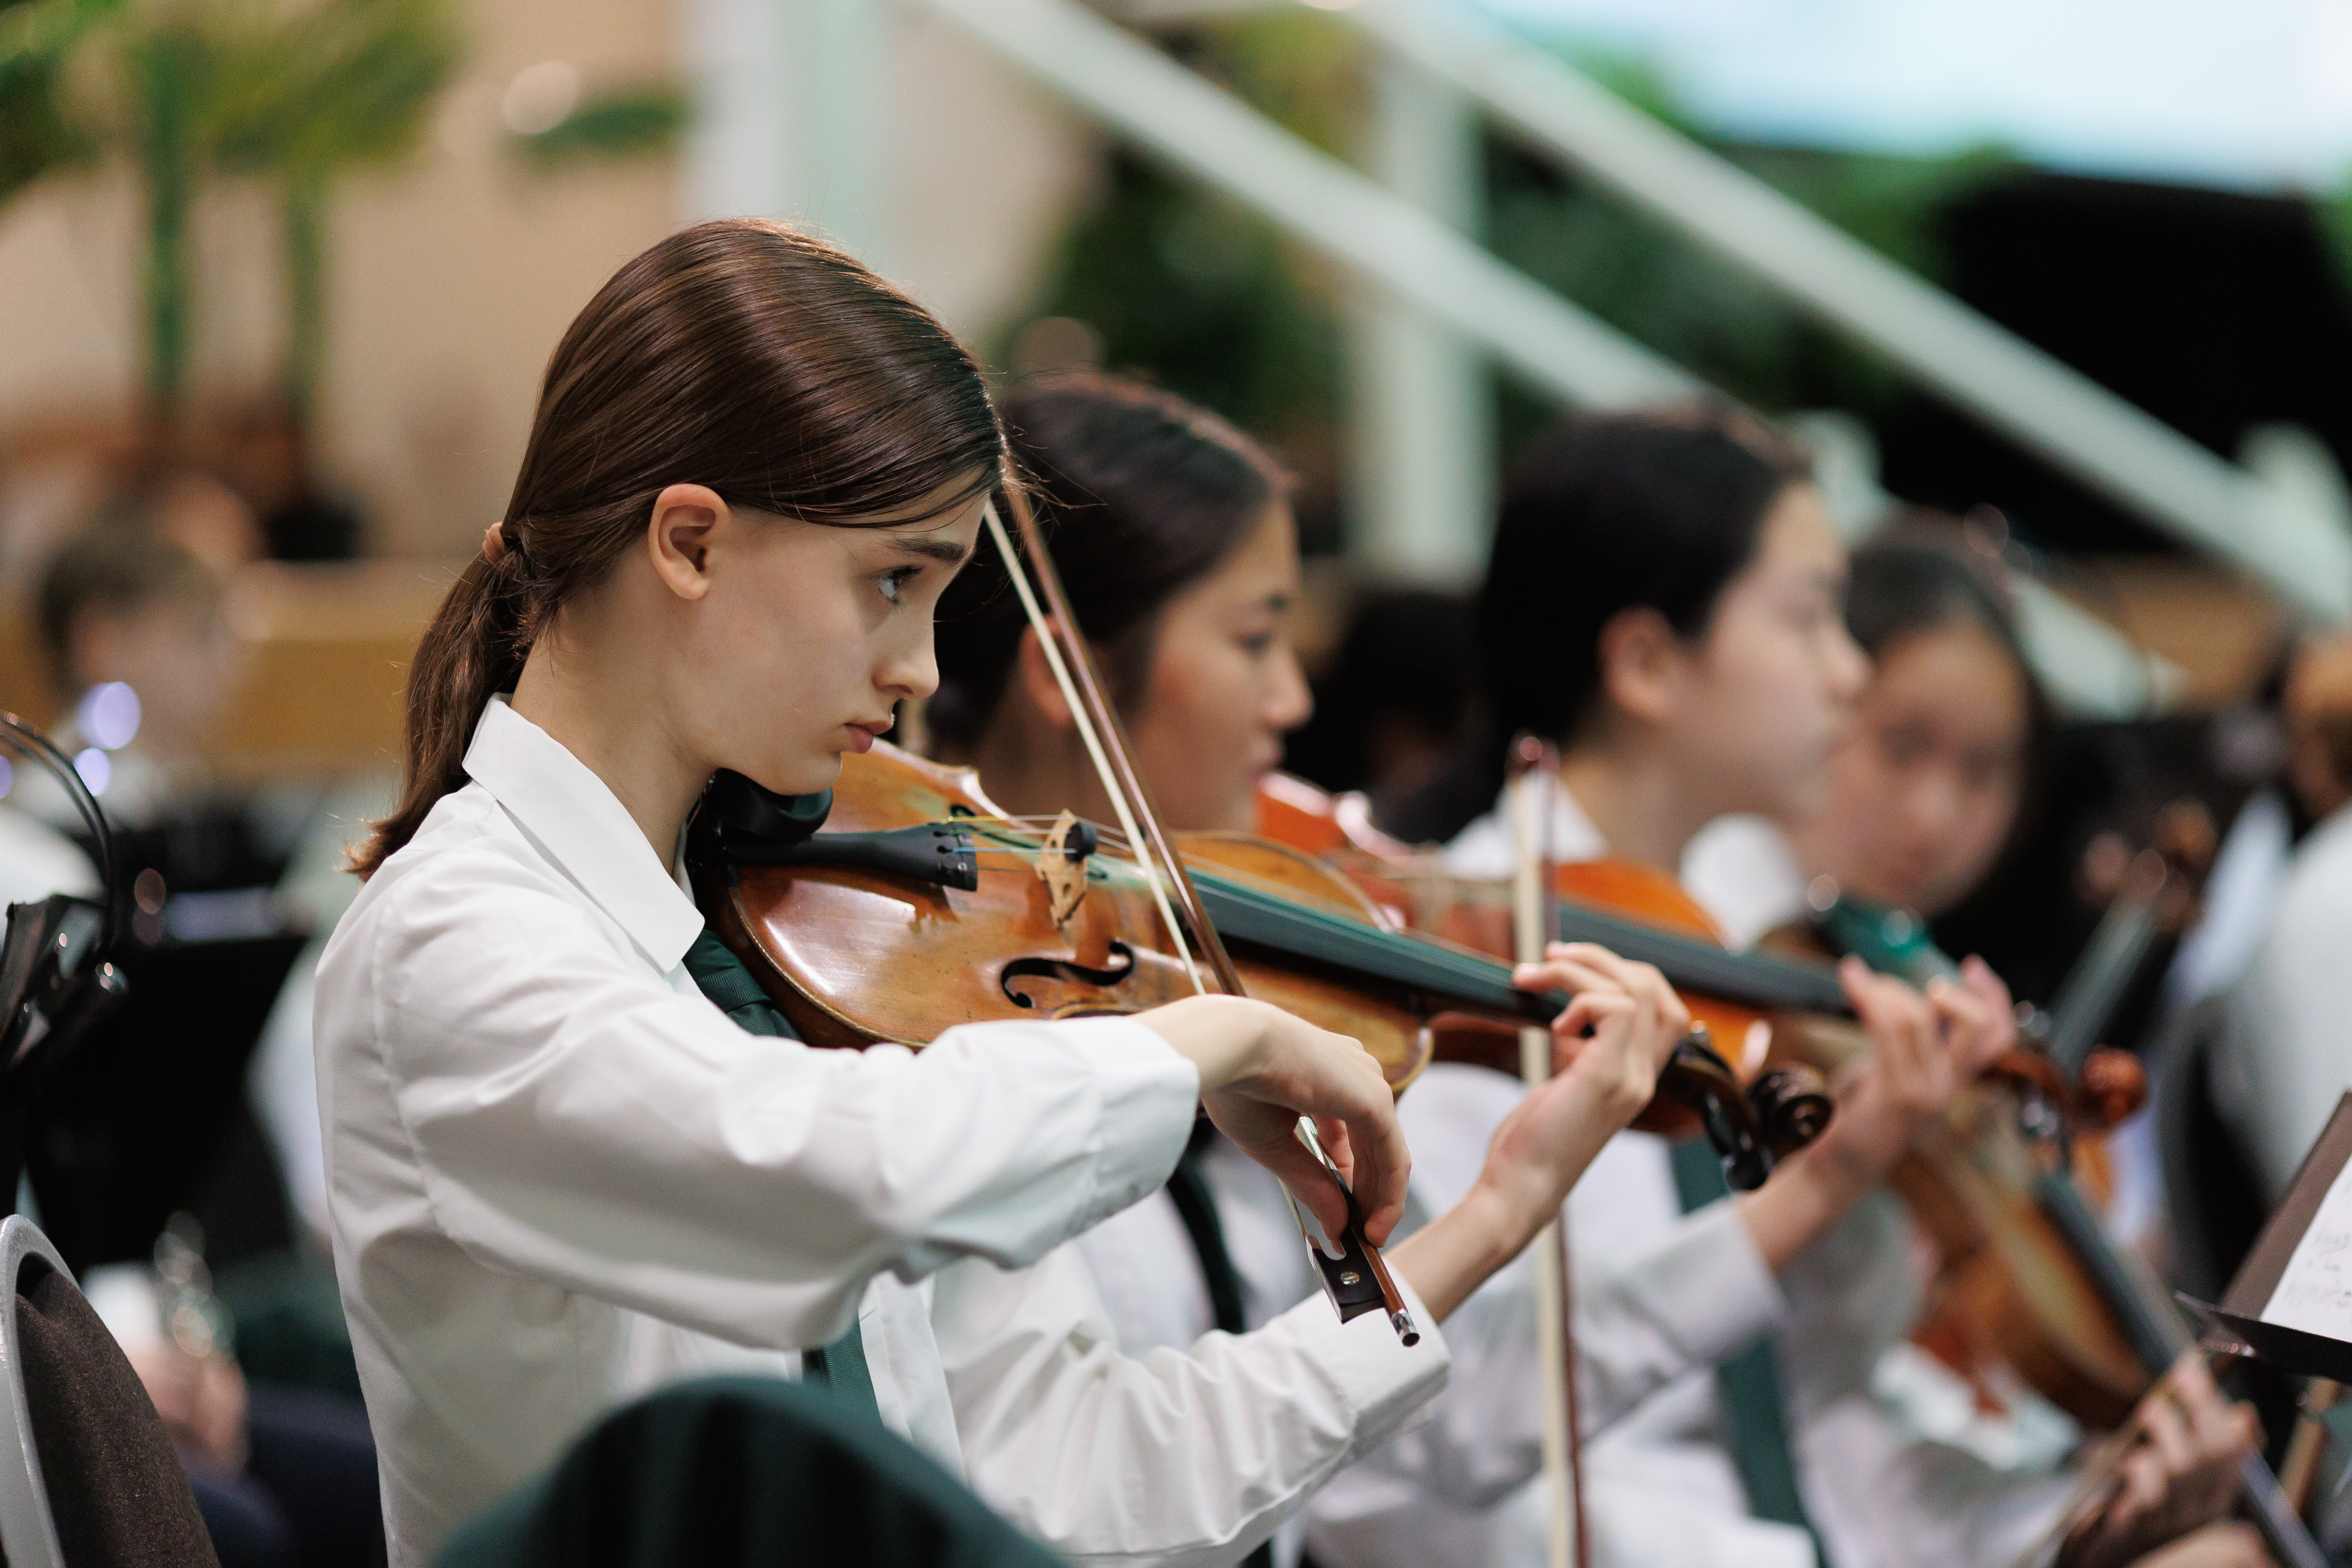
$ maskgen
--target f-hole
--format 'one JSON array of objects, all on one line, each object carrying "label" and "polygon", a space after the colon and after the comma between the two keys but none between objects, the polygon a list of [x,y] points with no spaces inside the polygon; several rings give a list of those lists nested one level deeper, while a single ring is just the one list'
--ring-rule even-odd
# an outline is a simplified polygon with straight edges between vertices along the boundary
[{"label": "f-hole", "polygon": [[1122,942],[1113,941],[1108,945],[1113,965],[1099,969],[1090,968],[1071,961],[1032,957],[1016,959],[1006,963],[1001,972],[1000,984],[1004,994],[1018,1006],[1034,1009],[1035,999],[1015,988],[1015,982],[1034,977],[1104,987],[1116,986],[1132,974],[1136,966],[1132,950]]}]

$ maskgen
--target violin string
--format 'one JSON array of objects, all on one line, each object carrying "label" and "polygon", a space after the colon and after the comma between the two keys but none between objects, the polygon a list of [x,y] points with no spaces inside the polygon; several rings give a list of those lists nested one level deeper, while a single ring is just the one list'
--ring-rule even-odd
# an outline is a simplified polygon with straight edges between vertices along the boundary
[{"label": "violin string", "polygon": [[[1146,842],[1067,668],[1053,627],[1039,605],[1026,571],[992,501],[983,507],[983,517],[1032,627],[1036,631],[1041,647],[1129,845]],[[1207,991],[1152,856],[1140,854],[1132,858],[1142,871],[1154,903],[1197,994]],[[1077,634],[1075,626],[1064,628],[1074,638]]]}]

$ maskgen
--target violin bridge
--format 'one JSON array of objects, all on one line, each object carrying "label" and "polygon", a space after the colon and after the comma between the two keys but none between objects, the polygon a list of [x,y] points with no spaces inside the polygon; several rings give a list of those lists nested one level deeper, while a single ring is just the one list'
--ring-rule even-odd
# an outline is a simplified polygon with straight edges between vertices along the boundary
[{"label": "violin bridge", "polygon": [[1042,853],[1036,858],[1036,872],[1048,889],[1050,913],[1056,927],[1065,924],[1083,901],[1088,884],[1086,860],[1094,847],[1095,837],[1091,832],[1076,833],[1080,826],[1071,811],[1064,809],[1045,838]]}]

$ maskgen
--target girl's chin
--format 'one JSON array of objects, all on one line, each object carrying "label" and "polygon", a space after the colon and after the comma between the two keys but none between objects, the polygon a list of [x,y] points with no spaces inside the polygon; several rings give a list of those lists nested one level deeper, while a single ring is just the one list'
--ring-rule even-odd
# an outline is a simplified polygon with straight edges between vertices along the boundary
[{"label": "girl's chin", "polygon": [[775,767],[769,776],[755,780],[764,788],[783,795],[813,795],[833,788],[838,781],[841,770],[842,756],[838,753],[826,753],[802,760],[792,765]]}]

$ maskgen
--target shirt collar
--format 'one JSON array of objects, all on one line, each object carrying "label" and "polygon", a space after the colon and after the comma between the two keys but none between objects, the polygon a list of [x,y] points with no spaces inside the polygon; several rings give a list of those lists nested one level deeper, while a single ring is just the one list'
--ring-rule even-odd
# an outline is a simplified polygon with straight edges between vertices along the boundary
[{"label": "shirt collar", "polygon": [[701,914],[649,847],[641,829],[604,783],[557,740],[511,709],[505,695],[493,696],[479,721],[464,762],[465,773],[488,791],[549,857],[665,972],[676,967],[705,925]]},{"label": "shirt collar", "polygon": [[[1447,846],[1443,858],[1456,874],[1477,877],[1508,877],[1517,864],[1516,835],[1512,825],[1510,794],[1507,785],[1493,809],[1469,825]],[[1607,858],[1609,845],[1595,824],[1564,784],[1546,791],[1552,804],[1549,852],[1552,859],[1560,863]]]}]

